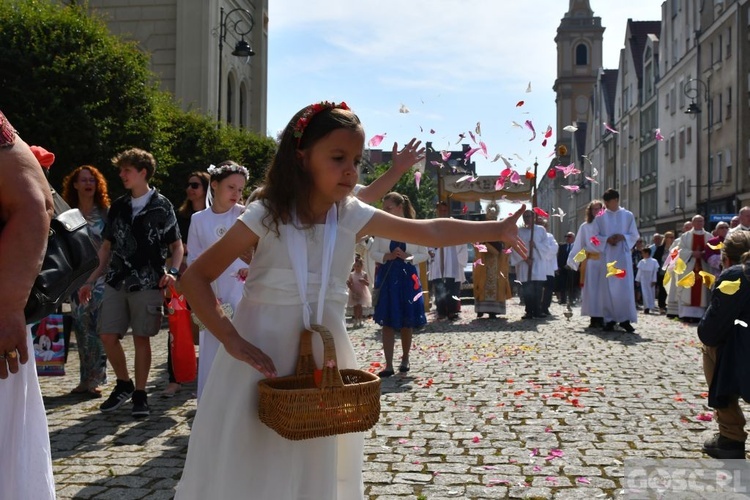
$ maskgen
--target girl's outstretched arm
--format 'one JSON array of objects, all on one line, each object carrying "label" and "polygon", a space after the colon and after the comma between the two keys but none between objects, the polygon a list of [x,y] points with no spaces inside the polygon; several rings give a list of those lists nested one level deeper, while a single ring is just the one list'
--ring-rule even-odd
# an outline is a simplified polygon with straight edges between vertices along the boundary
[{"label": "girl's outstretched arm", "polygon": [[223,314],[211,287],[211,283],[220,276],[223,271],[250,247],[254,247],[258,241],[258,236],[243,223],[237,221],[224,236],[201,254],[187,269],[181,280],[181,288],[194,312],[208,329],[224,346],[230,355],[249,364],[267,377],[276,377],[276,372],[273,361],[258,348],[241,337],[230,320]]},{"label": "girl's outstretched arm", "polygon": [[368,234],[394,240],[417,244],[429,247],[443,247],[475,242],[490,241],[502,241],[524,258],[527,254],[527,248],[518,235],[517,221],[526,209],[524,204],[517,212],[502,221],[487,221],[481,222],[442,218],[426,220],[414,220],[394,216],[380,210],[376,211],[370,220],[360,231],[360,235]]},{"label": "girl's outstretched arm", "polygon": [[392,166],[378,178],[370,184],[364,187],[357,193],[357,197],[362,201],[369,204],[377,202],[391,190],[401,178],[408,171],[425,156],[425,147],[419,148],[421,142],[414,138],[399,151],[398,144],[394,143],[392,151]]}]

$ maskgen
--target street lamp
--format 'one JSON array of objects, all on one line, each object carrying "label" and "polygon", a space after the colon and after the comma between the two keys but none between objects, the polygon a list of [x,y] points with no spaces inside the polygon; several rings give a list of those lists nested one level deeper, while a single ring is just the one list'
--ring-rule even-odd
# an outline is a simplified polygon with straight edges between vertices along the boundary
[{"label": "street lamp", "polygon": [[[687,81],[684,88],[684,94],[692,100],[685,110],[685,114],[696,115],[700,115],[702,112],[701,108],[696,101],[703,90],[703,97],[707,110],[707,146],[708,152],[707,157],[708,161],[706,209],[705,214],[707,219],[710,217],[711,205],[712,170],[711,151],[711,139],[713,116],[713,111],[712,100],[710,94],[710,75],[705,82],[696,78],[692,78]],[[699,166],[698,170],[700,173],[700,155],[698,155]],[[697,125],[700,126],[699,120]]]},{"label": "street lamp", "polygon": [[[222,83],[223,79],[222,68],[223,57],[222,59],[223,46],[227,35],[229,25],[234,33],[240,37],[240,40],[236,42],[232,55],[240,57],[250,57],[256,54],[244,37],[250,33],[254,26],[254,19],[250,11],[242,8],[234,8],[225,14],[223,6],[220,10],[219,41],[219,60],[218,83],[218,98],[217,121],[221,123]],[[230,17],[237,12],[237,20],[230,22]]]}]

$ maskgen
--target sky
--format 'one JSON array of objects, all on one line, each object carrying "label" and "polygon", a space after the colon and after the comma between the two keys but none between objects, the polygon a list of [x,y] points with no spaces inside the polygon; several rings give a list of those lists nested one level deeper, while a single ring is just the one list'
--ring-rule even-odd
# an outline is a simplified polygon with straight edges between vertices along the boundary
[{"label": "sky", "polygon": [[[479,129],[489,157],[473,155],[479,175],[497,175],[503,167],[502,161],[492,161],[498,153],[510,159],[519,172],[524,172],[537,159],[545,165],[555,139],[555,96],[552,88],[556,75],[557,54],[554,36],[570,2],[563,0],[398,0],[273,0],[269,2],[268,136],[276,137],[296,111],[311,103],[323,100],[346,101],[363,123],[367,140],[378,134],[386,134],[380,148],[390,150],[395,140],[400,145],[415,137],[425,142],[432,141],[434,150],[460,149],[458,134]],[[661,0],[589,0],[595,16],[601,17],[604,28],[603,59],[604,68],[617,68],[628,17],[634,20],[660,20]],[[531,142],[532,132],[527,128],[513,126],[512,121],[522,125],[530,119],[538,137]],[[542,136],[549,125],[554,131],[546,149],[541,144]],[[461,143],[473,145],[468,135]]]}]

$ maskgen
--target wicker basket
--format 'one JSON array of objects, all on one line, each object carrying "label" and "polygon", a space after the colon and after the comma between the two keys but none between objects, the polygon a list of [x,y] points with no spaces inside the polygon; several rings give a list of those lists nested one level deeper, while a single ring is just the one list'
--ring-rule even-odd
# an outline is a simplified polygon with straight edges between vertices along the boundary
[{"label": "wicker basket", "polygon": [[[374,374],[354,369],[338,369],[333,337],[327,329],[319,325],[312,325],[312,331],[306,329],[301,333],[299,355],[295,375],[262,380],[258,383],[259,393],[259,419],[283,437],[292,440],[300,440],[368,430],[377,423],[380,413],[380,379]],[[324,363],[320,388],[316,384],[314,374],[316,367],[312,353],[311,338],[313,330],[323,339],[324,353]]]}]

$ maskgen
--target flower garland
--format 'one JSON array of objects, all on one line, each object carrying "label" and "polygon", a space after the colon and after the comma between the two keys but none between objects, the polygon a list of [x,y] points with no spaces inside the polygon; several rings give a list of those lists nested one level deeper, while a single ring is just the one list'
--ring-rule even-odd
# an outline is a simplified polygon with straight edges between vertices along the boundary
[{"label": "flower garland", "polygon": [[211,177],[217,176],[228,172],[242,174],[248,181],[249,177],[249,171],[243,166],[232,163],[229,163],[218,167],[212,164],[208,167],[207,171]]},{"label": "flower garland", "polygon": [[320,112],[327,109],[334,109],[351,110],[346,103],[342,101],[341,103],[337,104],[334,102],[322,101],[320,102],[309,105],[302,114],[294,126],[294,137],[297,137],[298,146],[300,142],[305,129],[313,117]]}]

